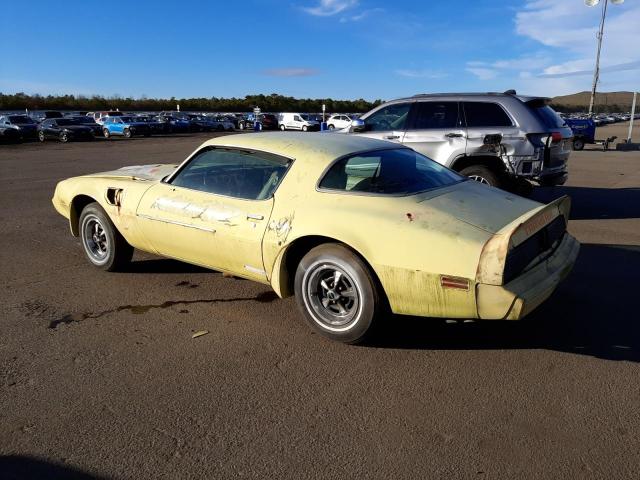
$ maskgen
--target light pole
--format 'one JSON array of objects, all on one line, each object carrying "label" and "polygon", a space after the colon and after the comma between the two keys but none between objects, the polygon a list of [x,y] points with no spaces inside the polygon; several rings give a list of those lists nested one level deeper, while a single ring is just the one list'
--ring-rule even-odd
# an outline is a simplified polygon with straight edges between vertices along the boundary
[{"label": "light pole", "polygon": [[[599,29],[597,35],[598,42],[597,47],[596,61],[594,71],[593,81],[588,114],[591,116],[593,109],[594,102],[597,85],[599,78],[599,64],[602,39],[607,8],[609,0],[604,0],[602,4],[602,11]],[[600,0],[584,0],[585,5],[589,7],[597,6],[600,2]],[[616,4],[622,4],[625,0],[611,0],[611,3]]]}]

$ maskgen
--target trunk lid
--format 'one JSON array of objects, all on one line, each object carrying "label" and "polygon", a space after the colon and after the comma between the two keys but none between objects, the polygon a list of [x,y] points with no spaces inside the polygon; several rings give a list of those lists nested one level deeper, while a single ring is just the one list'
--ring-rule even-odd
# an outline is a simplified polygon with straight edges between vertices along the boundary
[{"label": "trunk lid", "polygon": [[434,197],[429,195],[419,201],[429,207],[440,211],[468,224],[494,234],[517,218],[530,211],[540,207],[540,203],[491,187],[484,185],[472,180],[468,180],[458,184],[453,188],[448,188],[441,194]]}]

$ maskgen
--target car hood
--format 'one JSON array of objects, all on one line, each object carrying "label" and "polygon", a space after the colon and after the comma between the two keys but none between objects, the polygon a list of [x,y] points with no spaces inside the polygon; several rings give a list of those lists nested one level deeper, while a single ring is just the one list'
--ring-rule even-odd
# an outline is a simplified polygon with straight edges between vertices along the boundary
[{"label": "car hood", "polygon": [[540,203],[491,187],[484,185],[472,180],[466,180],[452,187],[425,193],[423,198],[418,198],[418,203],[429,209],[435,209],[459,220],[493,234],[527,212],[542,206]]},{"label": "car hood", "polygon": [[158,181],[175,171],[177,164],[154,164],[150,165],[144,165],[124,167],[116,170],[87,175],[89,177],[120,178],[128,178],[137,180]]}]

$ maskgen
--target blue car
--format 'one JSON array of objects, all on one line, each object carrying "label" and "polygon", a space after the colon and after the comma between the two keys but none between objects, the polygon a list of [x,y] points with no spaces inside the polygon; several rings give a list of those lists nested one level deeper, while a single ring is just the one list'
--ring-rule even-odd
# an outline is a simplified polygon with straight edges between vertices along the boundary
[{"label": "blue car", "polygon": [[102,125],[105,138],[108,138],[113,135],[118,136],[124,136],[125,138],[129,138],[135,135],[151,136],[151,127],[146,123],[138,120],[134,117],[128,116],[116,116],[105,118]]}]

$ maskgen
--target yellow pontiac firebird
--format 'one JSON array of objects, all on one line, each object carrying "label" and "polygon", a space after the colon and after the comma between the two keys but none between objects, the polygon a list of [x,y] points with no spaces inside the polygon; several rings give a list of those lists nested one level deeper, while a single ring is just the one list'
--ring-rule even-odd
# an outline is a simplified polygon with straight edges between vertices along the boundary
[{"label": "yellow pontiac firebird", "polygon": [[111,271],[122,267],[131,259],[134,248],[225,272],[270,285],[281,298],[294,294],[308,324],[332,339],[348,342],[359,342],[381,314],[389,309],[396,314],[463,319],[520,319],[546,300],[574,265],[580,245],[566,230],[570,204],[567,196],[545,205],[469,180],[410,149],[387,142],[353,136],[312,133],[305,134],[276,132],[226,136],[207,141],[179,165],[145,165],[68,179],[58,184],[52,201],[57,211],[69,220],[72,235],[79,236],[86,256],[94,266]]}]

